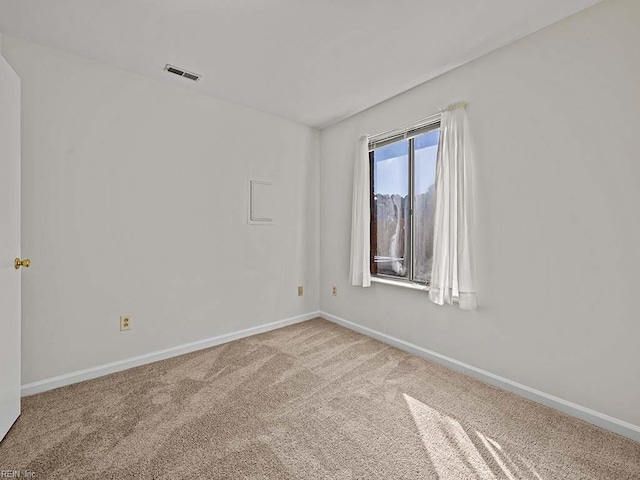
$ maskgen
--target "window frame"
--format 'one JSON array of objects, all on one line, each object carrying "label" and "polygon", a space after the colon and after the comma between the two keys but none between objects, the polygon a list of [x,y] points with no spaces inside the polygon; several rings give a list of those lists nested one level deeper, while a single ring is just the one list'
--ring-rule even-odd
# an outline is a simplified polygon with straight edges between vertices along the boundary
[{"label": "window frame", "polygon": [[[390,135],[376,137],[369,141],[370,213],[370,274],[374,282],[379,279],[379,283],[391,284],[420,289],[430,289],[430,279],[426,282],[414,279],[414,259],[415,229],[414,225],[415,197],[415,137],[441,128],[440,114],[425,122],[394,131]],[[377,233],[375,201],[374,150],[404,140],[408,140],[408,194],[410,199],[409,210],[408,232],[405,232],[405,237],[409,239],[407,243],[408,256],[405,253],[405,263],[407,270],[407,277],[402,277],[378,273],[375,258],[377,247]],[[438,143],[439,152],[441,136]]]}]

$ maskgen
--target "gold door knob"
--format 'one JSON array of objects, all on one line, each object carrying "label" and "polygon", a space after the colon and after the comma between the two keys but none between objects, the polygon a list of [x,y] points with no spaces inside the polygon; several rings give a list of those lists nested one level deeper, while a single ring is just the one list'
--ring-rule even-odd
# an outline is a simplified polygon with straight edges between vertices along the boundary
[{"label": "gold door knob", "polygon": [[20,267],[30,268],[30,259],[26,259],[22,260],[20,258],[16,258],[14,262],[15,270],[20,269]]}]

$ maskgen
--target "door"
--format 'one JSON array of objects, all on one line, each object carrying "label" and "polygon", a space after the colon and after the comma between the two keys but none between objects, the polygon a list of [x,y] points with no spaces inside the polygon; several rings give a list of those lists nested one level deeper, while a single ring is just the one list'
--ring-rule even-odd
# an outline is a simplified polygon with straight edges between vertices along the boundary
[{"label": "door", "polygon": [[16,269],[15,258],[20,256],[20,79],[1,55],[0,57],[0,441],[4,437],[19,415],[20,411],[20,357],[21,293],[21,270]]}]

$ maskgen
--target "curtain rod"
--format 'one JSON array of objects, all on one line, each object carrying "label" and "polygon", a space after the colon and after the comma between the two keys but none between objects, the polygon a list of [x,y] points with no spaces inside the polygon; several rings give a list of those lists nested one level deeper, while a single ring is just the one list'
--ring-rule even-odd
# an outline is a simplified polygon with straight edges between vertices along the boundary
[{"label": "curtain rod", "polygon": [[443,108],[440,108],[437,114],[434,114],[419,120],[382,132],[378,133],[374,135],[366,135],[370,142],[378,137],[385,137],[394,132],[401,132],[416,126],[426,125],[439,118],[441,114],[446,111],[450,111],[454,110],[458,108],[464,108],[468,105],[466,101],[460,101],[451,104]]}]

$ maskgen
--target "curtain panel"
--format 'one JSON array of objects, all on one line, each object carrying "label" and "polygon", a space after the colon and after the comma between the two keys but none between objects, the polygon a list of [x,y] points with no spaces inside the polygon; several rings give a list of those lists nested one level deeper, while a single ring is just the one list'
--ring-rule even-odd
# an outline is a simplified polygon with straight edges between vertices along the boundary
[{"label": "curtain panel", "polygon": [[434,246],[431,285],[428,296],[437,305],[452,304],[457,300],[461,309],[473,310],[477,308],[473,246],[473,192],[472,155],[466,111],[463,104],[453,106],[441,113],[441,135],[436,168],[436,198],[434,228]]},{"label": "curtain panel", "polygon": [[355,286],[369,287],[371,283],[370,264],[370,180],[369,153],[368,146],[369,140],[366,135],[359,139],[354,160],[354,176],[352,210],[351,252],[350,259],[350,274],[351,284]]}]

